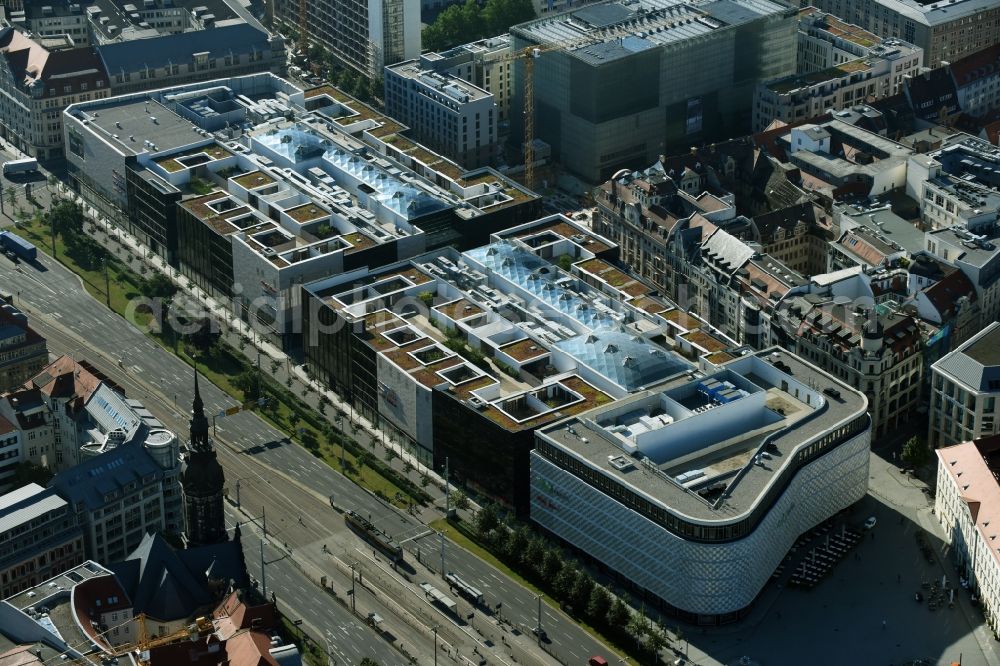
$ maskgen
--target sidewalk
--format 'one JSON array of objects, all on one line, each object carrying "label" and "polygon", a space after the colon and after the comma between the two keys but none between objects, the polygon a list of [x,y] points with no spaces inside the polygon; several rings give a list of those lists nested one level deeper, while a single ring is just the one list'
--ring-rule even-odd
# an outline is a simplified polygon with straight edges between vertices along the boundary
[{"label": "sidewalk", "polygon": [[[336,428],[335,412],[343,413],[359,444],[370,446],[373,441],[384,452],[391,449],[399,460],[398,469],[394,464],[397,460],[385,461],[389,466],[419,485],[422,475],[427,475],[440,494],[436,495],[427,485],[426,489],[436,502],[444,499],[445,480],[434,470],[426,466],[401,445],[393,447],[391,442],[386,442],[384,433],[335,393],[309,377],[303,368],[281,350],[259,335],[257,331],[235,313],[235,304],[226,304],[211,296],[180,274],[160,257],[150,251],[131,235],[103,218],[79,196],[74,199],[83,207],[89,218],[99,223],[98,228],[105,236],[102,244],[114,254],[115,248],[107,240],[113,238],[152,269],[169,277],[182,293],[192,298],[225,323],[228,330],[224,331],[235,350],[240,351],[238,341],[242,339],[250,341],[241,352],[248,361],[256,364],[258,351],[268,361],[277,361],[281,364],[273,377],[283,383],[291,376],[292,383],[291,391],[295,393],[327,422]],[[333,414],[320,414],[317,408],[323,396],[331,406]],[[367,437],[367,441],[357,438],[359,428]],[[412,465],[412,471],[406,473],[404,462]],[[61,195],[66,196],[64,188],[60,186]],[[307,395],[302,395],[303,388],[308,391]],[[344,435],[349,434],[344,427]]]}]

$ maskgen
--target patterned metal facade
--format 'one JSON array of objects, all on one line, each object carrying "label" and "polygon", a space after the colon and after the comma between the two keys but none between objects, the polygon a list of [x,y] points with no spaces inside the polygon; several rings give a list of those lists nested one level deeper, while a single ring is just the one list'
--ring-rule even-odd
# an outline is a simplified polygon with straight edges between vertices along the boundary
[{"label": "patterned metal facade", "polygon": [[652,594],[685,613],[706,616],[720,616],[739,612],[751,604],[799,535],[861,499],[868,491],[870,428],[833,449],[801,469],[755,530],[745,538],[723,543],[701,543],[681,538],[627,507],[533,451],[531,455],[531,516],[532,520]]}]

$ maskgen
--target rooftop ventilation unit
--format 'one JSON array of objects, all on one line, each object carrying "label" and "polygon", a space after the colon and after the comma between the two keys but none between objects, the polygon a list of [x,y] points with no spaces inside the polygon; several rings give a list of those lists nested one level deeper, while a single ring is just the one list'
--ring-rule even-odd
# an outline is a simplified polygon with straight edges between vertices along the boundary
[{"label": "rooftop ventilation unit", "polygon": [[624,455],[618,455],[616,456],[608,456],[608,463],[615,469],[623,472],[632,469],[634,465],[631,459]]}]

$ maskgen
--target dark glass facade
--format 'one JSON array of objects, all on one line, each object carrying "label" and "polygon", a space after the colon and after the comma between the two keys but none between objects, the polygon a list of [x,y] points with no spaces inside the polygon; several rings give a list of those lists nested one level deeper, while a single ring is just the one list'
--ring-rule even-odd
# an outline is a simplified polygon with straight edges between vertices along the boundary
[{"label": "dark glass facade", "polygon": [[218,233],[183,207],[178,205],[176,212],[178,255],[180,272],[213,296],[231,299],[233,295],[233,256],[231,240],[228,236]]},{"label": "dark glass facade", "polygon": [[502,426],[443,391],[434,391],[433,400],[434,469],[443,471],[447,459],[450,477],[455,481],[482,495],[513,508],[518,516],[527,517],[529,510],[530,491],[529,472],[529,455],[534,446],[534,430],[530,428],[514,431]]},{"label": "dark glass facade", "polygon": [[126,157],[126,181],[128,220],[128,231],[156,254],[162,257],[172,266],[178,267],[176,210],[182,195],[180,191],[148,170],[138,166],[135,157]]}]

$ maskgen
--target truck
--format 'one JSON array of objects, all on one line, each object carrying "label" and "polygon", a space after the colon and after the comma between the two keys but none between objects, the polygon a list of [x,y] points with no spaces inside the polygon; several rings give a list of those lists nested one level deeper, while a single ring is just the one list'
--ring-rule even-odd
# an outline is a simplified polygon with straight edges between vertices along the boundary
[{"label": "truck", "polygon": [[3,163],[3,173],[5,176],[22,173],[38,171],[38,163],[37,159],[31,158],[22,159],[7,161]]},{"label": "truck", "polygon": [[29,261],[34,261],[37,257],[37,250],[35,246],[21,237],[14,233],[9,231],[2,231],[0,234],[0,246],[7,252],[11,252],[21,259]]}]

